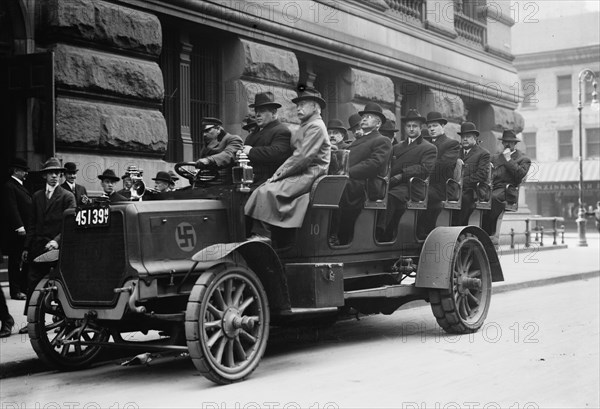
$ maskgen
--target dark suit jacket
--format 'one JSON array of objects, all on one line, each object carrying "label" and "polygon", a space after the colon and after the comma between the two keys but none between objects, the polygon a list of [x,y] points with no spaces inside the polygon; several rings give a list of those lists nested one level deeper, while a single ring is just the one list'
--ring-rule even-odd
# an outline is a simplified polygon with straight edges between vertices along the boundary
[{"label": "dark suit jacket", "polygon": [[109,196],[109,202],[111,203],[118,202],[129,201],[129,199],[119,193],[115,191],[114,193]]},{"label": "dark suit jacket", "polygon": [[430,185],[434,186],[436,185],[445,186],[447,179],[452,178],[456,163],[459,156],[460,144],[459,142],[448,137],[444,134],[437,138],[435,142],[431,141],[437,147],[437,158],[434,169],[431,175],[430,181]]},{"label": "dark suit jacket", "polygon": [[61,185],[65,190],[69,191],[75,195],[76,200],[76,204],[78,205],[82,204],[82,198],[84,195],[87,196],[87,191],[85,187],[81,185],[75,184],[75,191],[71,190],[71,189],[69,185],[66,181]]},{"label": "dark suit jacket", "polygon": [[375,183],[377,176],[386,176],[391,151],[391,142],[388,137],[383,136],[377,131],[372,131],[371,133],[353,141],[347,150],[350,150],[349,161],[349,179],[344,192],[340,205],[344,207],[360,207],[364,203],[366,184],[372,180],[372,187],[369,195],[373,196],[372,199],[381,197],[380,191],[383,186],[378,186]]},{"label": "dark suit jacket", "polygon": [[464,149],[460,148],[460,158],[464,161],[463,176],[463,190],[468,189],[476,189],[477,182],[484,182],[488,179],[490,163],[490,153],[485,149],[475,144],[470,150],[466,156],[464,154]]},{"label": "dark suit jacket", "polygon": [[[435,146],[419,136],[413,143],[409,144],[406,140],[394,146],[392,152],[392,162],[389,195],[393,196],[402,201],[408,200],[409,182],[412,177],[417,177],[425,180],[431,173],[435,165],[437,150]],[[416,191],[417,194],[424,195],[425,191]]]},{"label": "dark suit jacket", "polygon": [[4,205],[4,211],[3,224],[10,234],[20,227],[24,226],[27,232],[31,215],[32,205],[32,199],[31,195],[27,189],[11,177],[6,183],[4,189],[4,193],[5,197],[3,201]]},{"label": "dark suit jacket", "polygon": [[274,173],[292,153],[292,149],[290,144],[291,134],[289,128],[278,120],[275,120],[256,132],[247,136],[244,144],[253,147],[248,155],[254,172],[254,185],[261,184],[273,175]]},{"label": "dark suit jacket", "polygon": [[511,156],[510,160],[507,161],[502,153],[498,153],[494,154],[491,161],[492,165],[493,195],[496,198],[501,201],[505,201],[505,191],[507,183],[518,187],[525,177],[531,165],[531,160],[522,152],[516,149]]},{"label": "dark suit jacket", "polygon": [[44,252],[44,246],[51,240],[55,240],[60,245],[61,232],[62,228],[63,213],[66,209],[76,207],[74,195],[60,186],[56,187],[52,196],[49,201],[45,195],[45,185],[43,189],[35,192],[33,196],[33,206],[26,240],[25,247],[30,253],[27,257],[32,260]]}]

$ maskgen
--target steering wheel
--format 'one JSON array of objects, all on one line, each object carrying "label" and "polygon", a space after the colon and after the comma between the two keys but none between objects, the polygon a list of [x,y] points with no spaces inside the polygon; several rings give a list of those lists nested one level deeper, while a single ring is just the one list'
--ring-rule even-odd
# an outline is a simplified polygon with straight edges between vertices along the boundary
[{"label": "steering wheel", "polygon": [[[198,182],[202,183],[214,181],[218,176],[218,171],[215,169],[206,169],[198,170],[195,166],[195,162],[178,162],[174,167],[175,172],[181,176],[189,180],[192,185]],[[189,169],[190,166],[194,169]]]}]

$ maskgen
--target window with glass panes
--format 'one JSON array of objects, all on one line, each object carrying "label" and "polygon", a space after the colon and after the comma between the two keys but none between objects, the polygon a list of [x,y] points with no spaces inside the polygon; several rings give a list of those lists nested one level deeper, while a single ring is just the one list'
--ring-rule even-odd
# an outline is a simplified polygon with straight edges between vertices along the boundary
[{"label": "window with glass panes", "polygon": [[573,158],[573,143],[572,130],[564,130],[558,131],[559,155],[559,159],[568,159]]},{"label": "window with glass panes", "polygon": [[596,157],[600,157],[600,128],[588,128],[585,130],[586,140],[586,157],[589,158]]},{"label": "window with glass panes", "polygon": [[523,100],[521,105],[523,108],[535,106],[538,101],[537,96],[538,87],[535,78],[530,78],[528,79],[523,79],[521,82],[522,91],[523,95]]},{"label": "window with glass panes", "polygon": [[572,104],[572,86],[571,75],[563,75],[557,77],[557,105]]},{"label": "window with glass panes", "polygon": [[525,132],[521,135],[523,135],[523,141],[525,145],[526,149],[526,154],[529,158],[534,159],[535,159],[537,154],[536,139],[536,133],[534,132]]}]

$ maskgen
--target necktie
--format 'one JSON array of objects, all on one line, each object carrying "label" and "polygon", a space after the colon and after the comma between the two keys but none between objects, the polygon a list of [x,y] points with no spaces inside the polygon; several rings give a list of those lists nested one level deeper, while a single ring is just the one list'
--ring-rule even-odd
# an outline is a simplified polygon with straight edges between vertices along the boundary
[{"label": "necktie", "polygon": [[51,193],[49,189],[48,191],[47,189],[46,194],[47,199],[50,199],[51,197]]}]

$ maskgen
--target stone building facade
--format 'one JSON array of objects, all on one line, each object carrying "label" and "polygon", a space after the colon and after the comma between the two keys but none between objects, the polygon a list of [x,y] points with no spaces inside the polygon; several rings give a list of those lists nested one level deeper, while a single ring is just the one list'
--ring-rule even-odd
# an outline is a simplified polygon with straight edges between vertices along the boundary
[{"label": "stone building facade", "polygon": [[510,48],[511,17],[509,1],[423,0],[273,1],[221,0],[5,0],[0,5],[0,93],[4,140],[9,148],[2,155],[3,169],[14,154],[28,159],[35,171],[49,154],[78,164],[81,171],[79,181],[90,190],[99,190],[97,175],[109,167],[121,174],[130,163],[144,169],[147,182],[159,170],[171,169],[174,163],[194,160],[201,144],[200,124],[203,117],[219,116],[228,131],[242,135],[241,123],[256,92],[271,91],[282,105],[280,116],[294,130],[298,121],[291,100],[299,83],[319,88],[328,104],[323,119],[339,118],[344,121],[371,100],[383,105],[387,117],[397,121],[411,107],[423,113],[440,110],[450,121],[446,132],[454,138],[461,122],[469,119],[479,126],[483,146],[495,152],[503,128],[523,129],[523,119],[515,112],[520,90]]}]

